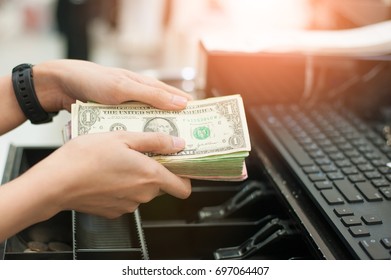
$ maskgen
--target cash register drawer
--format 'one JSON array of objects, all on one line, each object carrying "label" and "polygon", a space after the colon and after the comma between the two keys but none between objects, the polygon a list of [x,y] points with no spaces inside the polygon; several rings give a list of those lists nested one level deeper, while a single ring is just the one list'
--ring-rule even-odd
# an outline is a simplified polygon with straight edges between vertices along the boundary
[{"label": "cash register drawer", "polygon": [[[319,257],[308,239],[301,231],[300,226],[291,218],[288,210],[279,198],[259,167],[259,162],[251,156],[247,159],[249,178],[243,182],[217,182],[196,180],[192,181],[192,195],[184,201],[168,195],[160,196],[148,203],[141,205],[137,211],[112,220],[72,211],[64,211],[44,222],[33,225],[5,241],[0,247],[0,259],[7,259],[313,259]],[[36,147],[10,146],[9,152],[3,179],[3,184],[18,176],[36,163],[50,154],[57,147]]]}]

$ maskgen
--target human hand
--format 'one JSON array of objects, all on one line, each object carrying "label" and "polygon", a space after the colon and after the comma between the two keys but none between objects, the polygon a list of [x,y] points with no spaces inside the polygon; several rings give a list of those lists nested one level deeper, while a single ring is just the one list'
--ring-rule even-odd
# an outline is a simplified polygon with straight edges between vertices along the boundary
[{"label": "human hand", "polygon": [[128,101],[139,101],[153,106],[160,109],[171,110],[180,110],[185,108],[187,103],[192,97],[188,94],[153,78],[144,76],[121,68],[107,67],[86,61],[65,59],[44,62],[36,65],[33,68],[35,88],[42,107],[49,112],[58,111],[62,109],[70,110],[71,105],[77,99],[84,102],[89,101],[93,101],[104,104],[118,104]]},{"label": "human hand", "polygon": [[26,176],[30,177],[29,182],[37,180],[41,189],[36,191],[42,195],[48,192],[50,205],[45,204],[45,211],[55,212],[70,209],[111,218],[117,217],[125,213],[132,212],[142,203],[146,203],[162,193],[166,193],[182,199],[187,198],[191,192],[190,179],[181,178],[168,171],[165,167],[142,153],[147,152],[166,154],[177,152],[183,149],[185,144],[182,139],[159,133],[144,133],[118,131],[106,133],[83,135],[68,142],[45,159],[28,170]]}]

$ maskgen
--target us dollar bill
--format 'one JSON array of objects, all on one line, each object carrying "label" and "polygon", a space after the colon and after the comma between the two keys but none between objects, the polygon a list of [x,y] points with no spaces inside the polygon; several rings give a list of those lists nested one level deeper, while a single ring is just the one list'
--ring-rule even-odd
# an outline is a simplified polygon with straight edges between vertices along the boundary
[{"label": "us dollar bill", "polygon": [[197,158],[209,156],[237,153],[245,157],[251,149],[251,145],[242,98],[239,94],[227,96],[189,101],[187,107],[181,111],[172,111],[160,110],[145,104],[136,102],[130,102],[119,105],[105,105],[94,103],[87,103],[77,102],[72,105],[72,118],[71,133],[73,138],[81,135],[119,130],[139,132],[162,132],[185,139],[186,145],[183,151],[170,155],[168,159],[187,158]]}]

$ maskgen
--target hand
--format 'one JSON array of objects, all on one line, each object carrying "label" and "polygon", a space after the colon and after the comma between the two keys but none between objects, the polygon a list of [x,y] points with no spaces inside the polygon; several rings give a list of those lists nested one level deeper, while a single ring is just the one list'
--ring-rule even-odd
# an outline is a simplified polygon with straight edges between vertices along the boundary
[{"label": "hand", "polygon": [[[165,154],[177,152],[183,149],[185,144],[182,139],[159,133],[142,133],[117,131],[108,133],[84,135],[76,138],[67,143],[42,161],[28,170],[26,177],[33,177],[29,181],[40,180],[41,194],[49,191],[51,204],[55,209],[45,206],[46,211],[57,212],[63,210],[70,209],[111,218],[117,217],[125,213],[132,212],[142,203],[146,203],[162,193],[166,193],[182,199],[187,198],[191,192],[191,185],[188,179],[178,177],[169,171],[162,165],[142,153],[151,152]],[[51,216],[52,212],[46,215]]]},{"label": "hand", "polygon": [[65,109],[70,110],[71,105],[77,99],[83,101],[93,101],[104,104],[118,104],[128,101],[138,101],[149,104],[159,109],[172,110],[180,110],[185,108],[188,100],[192,98],[189,94],[155,79],[138,74],[121,68],[107,67],[90,62],[78,60],[54,60],[35,65],[33,68],[35,89],[41,104],[46,111],[50,112]]}]

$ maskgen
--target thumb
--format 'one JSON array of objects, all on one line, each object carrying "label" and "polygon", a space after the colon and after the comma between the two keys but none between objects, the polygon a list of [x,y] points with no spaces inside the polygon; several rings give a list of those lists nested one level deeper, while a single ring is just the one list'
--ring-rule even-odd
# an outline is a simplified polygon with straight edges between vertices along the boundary
[{"label": "thumb", "polygon": [[162,133],[152,132],[134,132],[132,133],[126,133],[125,142],[129,148],[141,152],[150,152],[160,154],[169,154],[181,151],[185,148],[185,143],[184,139],[166,134]]}]

